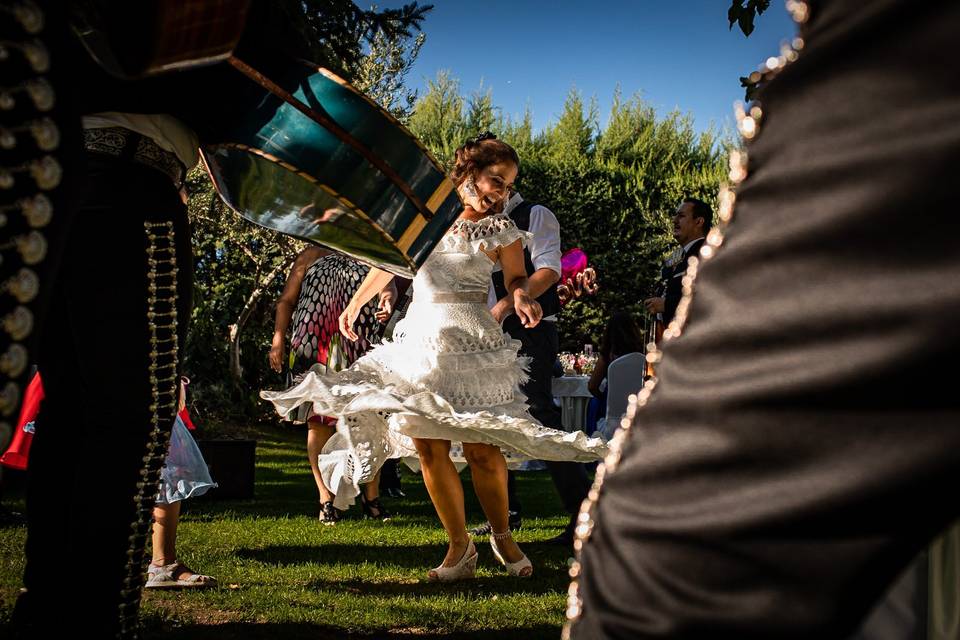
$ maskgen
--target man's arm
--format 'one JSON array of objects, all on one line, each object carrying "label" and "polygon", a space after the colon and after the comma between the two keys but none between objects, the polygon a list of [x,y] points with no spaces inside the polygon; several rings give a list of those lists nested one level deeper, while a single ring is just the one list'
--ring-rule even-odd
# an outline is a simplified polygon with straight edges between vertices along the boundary
[{"label": "man's arm", "polygon": [[[531,211],[530,231],[533,235],[530,244],[530,252],[535,271],[528,278],[528,290],[531,298],[537,298],[559,281],[561,274],[560,230],[558,221],[552,211],[541,205],[535,205]],[[497,321],[501,322],[513,312],[513,300],[510,294],[499,300],[491,310]]]}]

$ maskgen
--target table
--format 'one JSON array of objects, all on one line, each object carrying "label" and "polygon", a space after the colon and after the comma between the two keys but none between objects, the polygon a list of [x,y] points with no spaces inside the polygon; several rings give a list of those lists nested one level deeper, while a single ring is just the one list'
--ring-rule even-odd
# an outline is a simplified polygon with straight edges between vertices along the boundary
[{"label": "table", "polygon": [[554,396],[560,403],[562,418],[562,426],[564,430],[570,432],[584,429],[586,422],[587,410],[589,401],[592,397],[587,385],[590,377],[585,375],[565,375],[558,378],[554,378],[552,382],[552,391]]}]

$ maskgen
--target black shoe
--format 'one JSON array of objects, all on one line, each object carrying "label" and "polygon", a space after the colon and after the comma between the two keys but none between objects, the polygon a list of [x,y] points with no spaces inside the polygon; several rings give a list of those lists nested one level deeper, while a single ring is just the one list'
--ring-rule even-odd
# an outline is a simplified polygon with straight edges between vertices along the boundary
[{"label": "black shoe", "polygon": [[335,525],[341,518],[341,512],[335,508],[332,501],[327,501],[321,503],[321,510],[319,516],[319,521],[325,525]]},{"label": "black shoe", "polygon": [[[518,512],[510,511],[508,514],[508,526],[511,531],[521,530],[522,526],[522,520],[521,516]],[[489,522],[485,522],[485,523],[469,531],[472,536],[479,536],[488,535],[492,532],[492,527]]]},{"label": "black shoe", "polygon": [[390,512],[385,508],[382,505],[378,497],[376,498],[368,500],[361,493],[361,504],[364,516],[364,518],[374,519],[384,521],[389,520],[391,516]]},{"label": "black shoe", "polygon": [[406,496],[404,492],[400,488],[388,487],[383,492],[387,497],[394,498],[405,498]]}]

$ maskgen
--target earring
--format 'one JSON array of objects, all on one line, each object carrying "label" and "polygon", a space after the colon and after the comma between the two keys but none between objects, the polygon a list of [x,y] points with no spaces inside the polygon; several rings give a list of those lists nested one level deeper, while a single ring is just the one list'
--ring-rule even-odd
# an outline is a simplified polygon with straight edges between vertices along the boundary
[{"label": "earring", "polygon": [[461,195],[464,200],[468,198],[476,199],[478,196],[475,183],[472,177],[468,177],[460,186]]}]

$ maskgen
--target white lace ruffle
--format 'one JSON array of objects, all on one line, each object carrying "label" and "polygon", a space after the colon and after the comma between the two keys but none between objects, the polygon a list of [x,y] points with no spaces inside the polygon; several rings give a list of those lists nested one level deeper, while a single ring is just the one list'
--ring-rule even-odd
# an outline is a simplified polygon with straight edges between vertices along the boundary
[{"label": "white lace ruffle", "polygon": [[497,214],[487,216],[478,221],[462,219],[457,220],[435,248],[433,252],[474,254],[483,250],[490,251],[502,246],[507,246],[520,239],[524,248],[532,237],[531,233],[520,230],[509,216],[505,214]]},{"label": "white lace ruffle", "polygon": [[529,358],[517,356],[519,341],[509,340],[496,349],[480,352],[438,352],[423,348],[411,349],[408,343],[386,343],[357,362],[353,368],[368,377],[410,393],[429,390],[442,396],[458,411],[493,408],[512,403],[518,396],[520,387],[528,378]]},{"label": "white lace ruffle", "polygon": [[298,385],[285,391],[260,393],[273,403],[281,415],[290,415],[302,404],[311,402],[314,413],[340,416],[336,437],[329,440],[320,456],[319,465],[325,482],[336,493],[335,506],[342,509],[353,503],[363,484],[372,480],[376,472],[388,458],[410,458],[417,455],[412,438],[440,439],[453,442],[493,444],[508,452],[512,461],[528,459],[552,460],[595,461],[606,455],[606,444],[579,431],[569,433],[544,427],[530,418],[523,394],[517,393],[511,403],[488,410],[459,412],[443,397],[430,391],[413,391],[410,385],[387,383],[379,372],[353,368],[333,375],[322,375],[312,369]]}]

